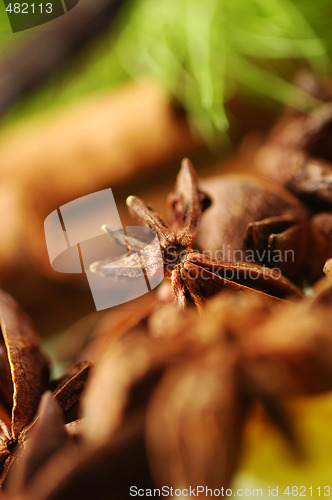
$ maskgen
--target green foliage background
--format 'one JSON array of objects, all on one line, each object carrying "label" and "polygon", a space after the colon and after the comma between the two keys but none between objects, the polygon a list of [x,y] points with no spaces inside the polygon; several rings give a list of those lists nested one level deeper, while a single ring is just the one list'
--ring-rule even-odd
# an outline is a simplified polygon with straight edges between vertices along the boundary
[{"label": "green foliage background", "polygon": [[[293,106],[301,108],[313,104],[290,85],[292,74],[301,67],[309,67],[318,74],[327,74],[331,67],[332,32],[330,26],[332,3],[327,0],[310,1],[306,0],[213,0],[131,0],[124,8],[114,29],[96,43],[77,60],[71,63],[39,92],[10,114],[10,121],[40,110],[58,107],[81,96],[116,84],[128,78],[136,78],[143,74],[151,73],[157,76],[186,109],[194,127],[207,139],[227,130],[228,120],[225,104],[235,94],[249,94],[281,102],[289,101],[290,91]],[[8,20],[3,17],[0,26],[1,45],[4,50],[10,45],[21,43],[33,30],[14,35],[10,34]]]}]

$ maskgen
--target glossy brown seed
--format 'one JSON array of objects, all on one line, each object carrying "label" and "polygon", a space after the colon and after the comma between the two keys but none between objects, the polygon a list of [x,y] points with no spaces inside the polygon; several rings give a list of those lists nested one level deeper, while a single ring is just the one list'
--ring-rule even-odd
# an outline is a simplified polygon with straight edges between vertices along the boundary
[{"label": "glossy brown seed", "polygon": [[222,175],[217,177],[204,180],[202,186],[211,199],[211,206],[202,216],[196,239],[197,246],[204,250],[210,250],[215,258],[227,261],[246,260],[271,267],[278,267],[285,274],[289,276],[295,275],[303,259],[306,246],[306,221],[308,217],[308,211],[301,202],[287,191],[281,187],[248,175]]}]

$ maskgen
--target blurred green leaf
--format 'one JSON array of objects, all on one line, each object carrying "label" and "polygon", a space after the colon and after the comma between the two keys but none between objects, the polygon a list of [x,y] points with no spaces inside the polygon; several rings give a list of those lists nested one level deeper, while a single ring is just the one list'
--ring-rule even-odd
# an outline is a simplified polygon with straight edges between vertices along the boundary
[{"label": "blurred green leaf", "polygon": [[116,28],[74,62],[70,64],[41,90],[12,113],[10,120],[41,110],[57,107],[91,92],[115,85],[127,78],[137,78],[150,72],[161,80],[171,93],[186,109],[192,125],[197,130],[209,141],[214,137],[219,137],[228,129],[227,103],[234,94],[249,94],[282,103],[288,101],[291,90],[293,106],[303,109],[316,104],[314,100],[306,100],[303,94],[291,85],[292,72],[301,67],[311,68],[318,75],[328,73],[331,69],[332,32],[330,25],[332,6],[330,0],[319,0],[314,4],[308,0],[204,0],[132,0],[124,8]]}]

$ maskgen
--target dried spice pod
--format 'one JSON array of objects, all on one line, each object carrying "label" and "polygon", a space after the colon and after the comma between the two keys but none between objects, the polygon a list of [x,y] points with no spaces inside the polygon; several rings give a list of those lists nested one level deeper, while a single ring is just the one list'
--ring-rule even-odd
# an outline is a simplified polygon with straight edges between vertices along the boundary
[{"label": "dried spice pod", "polygon": [[[17,443],[7,460],[2,474],[1,481],[5,489],[10,495],[14,494],[25,495],[34,479],[48,462],[64,450],[64,459],[68,455],[72,458],[78,444],[82,442],[82,420],[77,419],[79,403],[92,363],[85,362],[76,367],[72,367],[56,386],[53,393],[48,391],[43,394],[39,407],[38,413],[31,423],[24,428],[19,435]],[[55,380],[49,385],[54,386]]]},{"label": "dried spice pod", "polygon": [[[81,431],[81,421],[79,418],[79,410],[81,397],[85,388],[88,377],[93,364],[92,362],[84,361],[70,367],[65,375],[60,379],[51,380],[47,388],[48,392],[43,394],[42,399],[45,398],[46,401],[52,396],[55,402],[54,404],[48,403],[41,404],[40,411],[46,408],[50,407],[52,412],[56,406],[60,408],[61,412],[61,418],[64,422],[66,429],[71,436],[78,438]],[[39,416],[36,416],[27,426],[23,428],[18,437],[18,444],[20,448],[24,448],[26,443],[29,439],[36,425],[38,426]]]},{"label": "dried spice pod", "polygon": [[[259,398],[285,437],[290,438],[290,425],[282,410],[281,401],[284,396],[330,390],[332,386],[331,338],[329,325],[331,320],[332,286],[322,283],[313,296],[296,303],[275,305],[268,296],[251,291],[240,294],[227,293],[218,295],[209,301],[203,315],[198,315],[195,309],[180,311],[168,304],[155,311],[147,326],[158,329],[159,321],[153,321],[153,316],[162,316],[164,323],[161,335],[147,329],[138,334],[134,329],[117,337],[109,346],[94,370],[83,398],[82,417],[82,437],[72,448],[64,444],[50,452],[44,464],[40,462],[41,450],[35,449],[37,468],[22,492],[25,500],[53,500],[75,498],[88,499],[92,497],[126,499],[131,485],[147,488],[160,487],[163,483],[175,487],[198,484],[213,488],[227,487],[232,479],[241,449],[243,424],[255,399]],[[19,466],[11,472],[13,483]],[[164,307],[167,314],[161,314]]]},{"label": "dried spice pod", "polygon": [[147,446],[153,473],[158,484],[167,484],[175,487],[204,486],[211,488],[228,487],[238,460],[242,432],[242,426],[245,413],[245,401],[239,393],[236,360],[233,354],[217,345],[194,357],[170,370],[159,385],[149,404],[147,419]]},{"label": "dried spice pod", "polygon": [[87,500],[94,498],[101,500],[115,499],[122,500],[127,500],[130,486],[135,485],[141,488],[154,488],[150,475],[142,435],[142,418],[136,418],[135,420],[125,421],[111,443],[98,444],[97,446],[91,446],[81,443],[77,446],[64,446],[38,469],[32,479],[19,496],[20,500],[60,500],[76,498]]},{"label": "dried spice pod", "polygon": [[[265,267],[243,262],[229,262],[215,260],[193,250],[192,246],[195,238],[202,211],[207,205],[206,200],[208,199],[198,187],[198,181],[193,167],[188,159],[183,159],[174,192],[170,196],[169,201],[173,222],[172,227],[157,213],[140,199],[133,196],[127,197],[127,204],[131,213],[141,222],[153,229],[158,236],[162,255],[165,276],[170,278],[174,301],[180,309],[184,309],[189,302],[193,303],[201,311],[206,298],[224,289],[228,288],[234,291],[243,291],[249,288],[281,299],[293,295],[301,297],[301,291],[280,274]],[[111,275],[124,277],[143,272],[141,263],[126,254],[123,258],[119,259],[116,263],[107,260],[93,263],[90,267],[91,271],[106,277]],[[153,275],[159,271],[159,260],[151,254],[144,264],[149,267],[149,272]],[[134,238],[128,237],[130,241],[130,248],[140,250],[142,243]],[[112,234],[112,228],[108,231]]]},{"label": "dried spice pod", "polygon": [[174,488],[201,485],[211,488],[228,488],[240,455],[243,424],[248,412],[253,395],[248,392],[241,378],[240,356],[241,338],[268,320],[275,305],[269,298],[249,291],[239,295],[228,293],[214,297],[207,305],[204,315],[198,318],[187,310],[171,335],[181,336],[190,330],[193,343],[197,342],[200,347],[198,353],[194,353],[182,362],[169,367],[152,395],[148,406],[146,430],[147,447],[154,478],[158,484],[171,484]]},{"label": "dried spice pod", "polygon": [[332,196],[332,101],[328,101],[309,115],[297,113],[283,117],[272,130],[266,142],[258,152],[256,160],[257,168],[261,175],[274,180],[286,187],[308,205],[316,214],[310,221],[308,253],[305,258],[306,263],[303,273],[309,281],[313,282],[323,276],[323,268],[325,260],[332,254],[331,224]]},{"label": "dried spice pod", "polygon": [[280,186],[264,181],[255,176],[244,175],[223,175],[203,180],[201,186],[211,199],[211,205],[202,216],[195,241],[199,248],[205,250],[210,250],[215,258],[228,261],[240,260],[257,263],[279,268],[286,275],[291,276],[295,275],[303,259],[306,246],[308,211],[301,202]]},{"label": "dried spice pod", "polygon": [[47,389],[49,373],[48,362],[40,350],[39,343],[27,317],[12,298],[3,292],[0,292],[0,320],[2,337],[1,342],[1,364],[2,380],[0,397],[1,417],[0,424],[2,431],[2,457],[8,456],[13,450],[22,430],[30,423],[36,412],[41,395]]},{"label": "dried spice pod", "polygon": [[[105,455],[100,449],[96,450],[87,449],[80,441],[75,440],[65,424],[62,411],[52,393],[48,392],[43,395],[35,422],[30,429],[29,435],[24,446],[20,451],[19,457],[10,471],[6,485],[6,492],[10,498],[30,499],[63,498],[91,498],[94,490],[99,498],[96,484]],[[104,481],[106,476],[104,467]],[[104,483],[100,487],[104,489]]]},{"label": "dried spice pod", "polygon": [[[248,292],[240,295],[228,294],[217,297],[208,304],[205,314],[200,320],[194,308],[181,313],[169,304],[162,306],[150,317],[149,328],[159,328],[153,317],[161,314],[164,319],[163,332],[158,337],[153,330],[140,335],[130,332],[118,338],[109,348],[95,370],[83,401],[83,414],[87,420],[85,435],[89,443],[96,445],[107,442],[111,444],[124,422],[138,414],[147,415],[140,431],[147,444],[148,458],[157,485],[166,484],[177,487],[180,480],[195,484],[198,479],[211,487],[227,486],[236,466],[241,438],[242,423],[245,416],[246,398],[238,384],[236,344],[237,332],[253,328],[265,321],[275,304],[266,296]],[[128,470],[128,484],[133,484],[131,478],[132,471]],[[182,454],[176,446],[179,441]],[[199,387],[201,396],[197,397]],[[164,316],[163,309],[168,313]]]},{"label": "dried spice pod", "polygon": [[45,392],[41,399],[36,419],[30,430],[28,439],[27,439],[15,465],[11,470],[6,483],[6,491],[10,494],[18,493],[30,483],[38,469],[55,453],[63,446],[68,443],[69,437],[65,428],[65,424],[60,406],[58,405],[51,392]]},{"label": "dried spice pod", "polygon": [[[332,285],[325,279],[318,286],[313,297],[308,298],[297,304],[290,304],[275,312],[267,322],[251,332],[249,336],[243,340],[241,365],[243,370],[243,378],[253,392],[269,394],[272,398],[282,398],[296,395],[313,394],[332,390],[332,336],[331,332],[332,312]],[[285,335],[279,334],[286,331]]]},{"label": "dried spice pod", "polygon": [[331,138],[332,110],[332,103],[328,102],[309,115],[299,113],[282,118],[272,130],[266,143],[259,151],[257,155],[257,167],[262,174],[282,184],[313,208],[317,209],[332,208],[332,168],[331,163],[332,159]]},{"label": "dried spice pod", "polygon": [[69,423],[78,419],[78,410],[81,397],[84,390],[91,369],[94,363],[88,361],[84,361],[73,366],[68,370],[66,374],[57,385],[54,391],[54,398],[60,406],[63,413],[63,417],[66,423]]},{"label": "dried spice pod", "polygon": [[332,213],[325,212],[321,212],[312,217],[309,222],[309,227],[308,240],[310,241],[310,245],[308,245],[307,253],[305,261],[305,271],[306,277],[310,282],[314,282],[322,277],[324,265],[327,259],[329,259],[332,254]]},{"label": "dried spice pod", "polygon": [[[44,421],[43,411],[42,418],[35,416],[41,396],[49,387],[53,388],[55,394],[51,397],[58,403],[43,403],[41,408],[48,415],[48,408],[50,407],[50,417],[54,409],[54,405],[59,404],[62,412],[61,418],[67,422],[71,422],[78,418],[78,405],[92,363],[86,362],[74,367],[59,381],[49,383],[49,370],[48,361],[40,350],[38,341],[30,325],[30,321],[17,305],[13,299],[3,292],[0,292],[0,318],[2,334],[1,348],[1,360],[2,382],[0,389],[0,424],[2,432],[0,450],[0,458],[2,473],[0,482],[7,481],[7,476],[20,453],[29,441],[31,434],[38,432],[39,427]],[[45,401],[50,399],[50,395],[45,395]]]},{"label": "dried spice pod", "polygon": [[200,292],[203,297],[210,297],[222,289],[227,288],[232,291],[241,292],[248,290],[252,290],[260,294],[265,294],[276,299],[283,299],[291,297],[302,298],[302,292],[288,280],[281,275],[279,270],[273,269],[244,262],[229,262],[215,261],[199,253],[194,253],[188,255],[188,261],[184,266],[185,270],[190,275],[189,279],[196,281],[200,288]]},{"label": "dried spice pod", "polygon": [[134,331],[122,336],[118,341],[111,345],[95,369],[82,401],[82,415],[89,423],[85,431],[85,437],[92,443],[102,443],[110,439],[125,417],[137,411],[145,405],[151,391],[158,381],[165,368],[177,359],[184,358],[189,355],[190,351],[196,347],[188,336],[182,336],[177,339],[163,339],[158,343],[144,334],[138,334]]},{"label": "dried spice pod", "polygon": [[[102,499],[113,498],[128,499],[129,486],[134,484],[143,487],[154,487],[148,465],[144,441],[144,418],[146,407],[146,401],[160,377],[160,373],[180,356],[184,359],[190,352],[191,341],[187,338],[175,342],[169,340],[155,344],[145,335],[140,335],[134,334],[123,335],[108,348],[92,375],[83,403],[83,437],[77,444],[76,449],[64,447],[52,455],[45,465],[41,465],[24,491],[24,498],[37,500],[72,498],[89,499],[93,496]],[[12,481],[17,477],[14,469]]]},{"label": "dried spice pod", "polygon": [[[295,304],[283,304],[276,308],[257,295],[228,296],[220,295],[211,300],[205,310],[205,315],[189,325],[193,333],[205,340],[205,345],[198,356],[168,370],[161,380],[149,404],[147,420],[147,440],[150,459],[155,476],[159,484],[170,483],[174,486],[194,484],[202,484],[212,488],[227,487],[232,467],[236,462],[239,445],[243,420],[250,403],[259,398],[276,425],[291,444],[299,446],[293,433],[292,423],[282,408],[284,397],[330,391],[332,387],[332,349],[331,320],[332,288],[330,284],[322,283],[313,296]],[[220,453],[225,462],[218,461],[218,447],[226,453],[228,460]],[[217,373],[225,377],[212,377]],[[216,438],[210,439],[214,432]],[[215,393],[215,400],[210,396]]]}]

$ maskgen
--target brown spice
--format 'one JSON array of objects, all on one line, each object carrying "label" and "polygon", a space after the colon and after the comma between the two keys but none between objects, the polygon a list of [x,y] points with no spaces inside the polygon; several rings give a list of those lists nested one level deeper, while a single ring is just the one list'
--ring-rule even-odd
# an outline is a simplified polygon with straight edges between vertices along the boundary
[{"label": "brown spice", "polygon": [[[49,365],[48,361],[41,351],[37,337],[34,332],[27,317],[10,296],[0,291],[0,320],[2,332],[0,358],[1,373],[0,394],[0,425],[1,429],[0,444],[1,485],[7,480],[7,476],[20,453],[20,449],[24,448],[34,428],[40,426],[39,416],[35,417],[40,399],[45,391],[56,382],[49,382]],[[91,363],[82,363],[81,365],[72,369],[57,385],[53,398],[57,403],[47,403],[47,407],[58,404],[63,418],[68,422],[77,419],[78,403],[82,393]]]},{"label": "brown spice", "polygon": [[[67,439],[56,439],[49,456],[37,438],[37,423],[31,431],[31,447],[25,446],[21,460],[10,473],[12,484],[18,484],[19,470],[25,471],[25,481],[21,482],[25,499],[44,500],[70,498],[128,498],[128,487],[134,483],[144,488],[160,487],[163,483],[175,487],[202,485],[212,488],[228,487],[235,471],[241,449],[243,425],[255,401],[261,401],[268,414],[287,439],[296,444],[291,423],[283,409],[284,396],[321,392],[332,388],[331,340],[330,336],[332,287],[325,281],[314,292],[314,296],[295,303],[275,303],[267,296],[252,292],[220,294],[209,301],[201,317],[194,308],[182,312],[169,303],[157,309],[150,318],[149,329],[139,332],[134,328],[118,336],[109,345],[93,373],[83,398],[81,436],[74,446],[68,446]],[[56,416],[56,436],[63,436],[63,425]],[[51,399],[50,416],[57,413]],[[158,318],[162,317],[164,328],[160,332]],[[44,453],[48,456],[44,461],[40,460]]]},{"label": "brown spice", "polygon": [[[208,197],[199,189],[198,182],[194,169],[189,160],[184,159],[178,175],[175,190],[169,197],[172,226],[167,223],[159,214],[155,212],[139,198],[131,196],[126,200],[130,211],[139,221],[153,229],[157,233],[162,253],[165,276],[170,278],[172,291],[175,302],[179,308],[184,309],[189,302],[194,303],[198,309],[202,308],[206,298],[226,288],[240,292],[249,289],[281,299],[289,296],[302,297],[301,291],[294,285],[276,271],[262,266],[243,262],[227,262],[219,261],[197,252],[193,251],[192,246],[196,234],[202,211],[209,203]],[[93,270],[106,275],[113,272],[119,274],[124,269],[128,268],[131,273],[133,264],[131,255],[118,261],[118,266],[115,270],[112,264],[93,265]],[[132,239],[130,247],[139,249],[139,243]],[[157,263],[153,261],[148,264],[157,271]],[[218,228],[211,227],[212,232]]]},{"label": "brown spice", "polygon": [[237,255],[241,255],[243,260],[247,259],[273,268],[277,265],[286,276],[295,276],[302,262],[306,247],[308,210],[298,199],[282,187],[260,179],[255,176],[243,175],[221,175],[201,181],[202,187],[211,199],[211,206],[202,216],[195,241],[200,249],[208,249],[217,255],[222,253],[224,260],[234,260]]},{"label": "brown spice", "polygon": [[317,109],[310,116],[298,112],[284,115],[272,130],[266,142],[257,154],[257,168],[261,174],[280,183],[300,198],[315,213],[309,222],[308,244],[302,274],[306,280],[312,283],[323,276],[323,267],[325,262],[332,254],[332,151],[331,147],[332,113],[331,90],[330,88],[330,100]]}]

